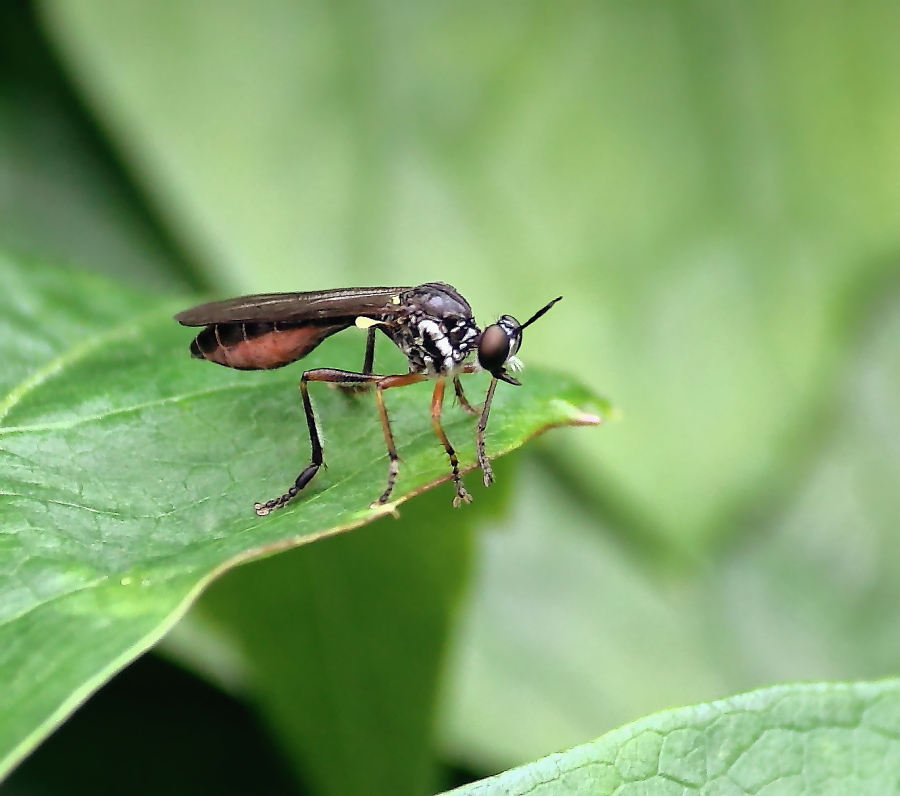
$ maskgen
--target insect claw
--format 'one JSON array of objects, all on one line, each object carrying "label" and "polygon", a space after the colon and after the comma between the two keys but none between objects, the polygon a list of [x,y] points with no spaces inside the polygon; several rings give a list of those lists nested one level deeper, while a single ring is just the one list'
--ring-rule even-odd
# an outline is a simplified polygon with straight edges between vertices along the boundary
[{"label": "insect claw", "polygon": [[458,489],[456,497],[453,500],[453,507],[457,508],[464,503],[471,503],[473,499],[471,495],[461,485]]},{"label": "insect claw", "polygon": [[395,504],[389,501],[381,502],[380,499],[371,503],[369,507],[370,509],[378,511],[379,515],[389,515],[396,519],[400,519],[400,513]]},{"label": "insect claw", "polygon": [[492,483],[494,479],[492,468],[487,458],[486,457],[482,460],[478,462],[482,470],[482,479],[485,487],[489,487]]}]

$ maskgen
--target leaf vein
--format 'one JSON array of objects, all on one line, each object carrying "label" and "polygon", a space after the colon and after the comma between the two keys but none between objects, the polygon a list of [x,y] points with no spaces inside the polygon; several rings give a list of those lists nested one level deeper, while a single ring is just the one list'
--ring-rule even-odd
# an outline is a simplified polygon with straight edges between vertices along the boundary
[{"label": "leaf vein", "polygon": [[194,392],[171,396],[115,409],[99,414],[77,416],[70,419],[47,423],[29,425],[0,427],[0,435],[6,434],[65,430],[84,424],[101,421],[107,418],[141,411],[146,409],[191,399],[215,394],[235,389],[242,390],[252,390],[269,386],[263,383],[243,384],[236,383]]},{"label": "leaf vein", "polygon": [[109,580],[109,575],[104,575],[94,579],[75,588],[54,594],[44,599],[37,601],[20,611],[3,618],[0,622],[0,628],[7,626],[26,617],[30,614],[39,609],[78,593],[94,588],[104,582]]},{"label": "leaf vein", "polygon": [[16,405],[45,382],[66,367],[78,361],[106,343],[137,332],[148,320],[158,320],[159,309],[154,309],[135,320],[112,327],[101,333],[88,337],[79,344],[67,349],[35,370],[26,378],[13,387],[0,404],[0,424]]}]

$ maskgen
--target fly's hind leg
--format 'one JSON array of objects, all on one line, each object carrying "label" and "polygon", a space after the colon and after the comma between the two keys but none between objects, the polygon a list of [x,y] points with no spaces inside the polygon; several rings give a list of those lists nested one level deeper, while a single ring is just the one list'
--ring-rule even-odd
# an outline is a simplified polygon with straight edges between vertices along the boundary
[{"label": "fly's hind leg", "polygon": [[384,378],[376,375],[326,368],[304,371],[299,385],[310,438],[311,452],[311,461],[298,476],[292,486],[283,495],[262,503],[256,503],[254,507],[257,515],[264,516],[288,503],[305,488],[324,464],[322,447],[314,413],[308,391],[308,382],[323,382],[339,385],[366,385]]}]

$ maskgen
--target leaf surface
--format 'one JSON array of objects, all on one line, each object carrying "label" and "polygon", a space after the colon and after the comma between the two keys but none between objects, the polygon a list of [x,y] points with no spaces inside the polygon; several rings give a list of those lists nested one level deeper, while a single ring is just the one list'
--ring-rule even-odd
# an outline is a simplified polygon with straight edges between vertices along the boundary
[{"label": "leaf surface", "polygon": [[[325,439],[328,465],[302,497],[285,510],[261,519],[253,513],[253,502],[281,493],[308,459],[304,416],[296,393],[297,367],[268,373],[238,372],[190,359],[186,348],[192,334],[170,318],[189,302],[130,292],[90,275],[1,259],[0,327],[9,353],[0,377],[0,672],[0,773],[5,772],[105,679],[160,638],[215,575],[240,562],[361,525],[386,513],[369,507],[387,477],[384,444],[372,402],[323,388],[314,397]],[[507,451],[549,426],[590,421],[604,406],[572,380],[534,370],[524,388],[498,391],[487,444],[491,455]],[[445,454],[432,437],[426,384],[387,395],[403,465],[396,503],[448,476]],[[358,367],[363,338],[343,335],[322,346],[307,360],[310,366]],[[448,402],[445,426],[469,467],[474,456],[471,420]],[[449,512],[452,492],[445,486]]]},{"label": "leaf surface", "polygon": [[813,793],[853,794],[857,796],[887,796],[898,793],[897,783],[900,772],[900,684],[897,680],[878,683],[791,685],[757,691],[720,701],[660,713],[611,732],[595,741],[453,791],[454,796],[556,796],[560,794],[590,794],[594,796],[655,796],[773,794],[789,796]]}]

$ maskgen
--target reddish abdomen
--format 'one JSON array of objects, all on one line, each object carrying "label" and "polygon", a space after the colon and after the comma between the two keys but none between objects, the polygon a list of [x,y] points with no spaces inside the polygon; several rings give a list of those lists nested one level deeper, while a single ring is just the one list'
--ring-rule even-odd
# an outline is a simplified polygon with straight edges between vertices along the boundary
[{"label": "reddish abdomen", "polygon": [[294,325],[283,322],[245,322],[212,324],[204,328],[192,342],[190,348],[192,356],[208,360],[224,366],[242,370],[279,368],[305,356],[327,337],[349,326],[345,321],[339,325],[307,323]]}]

